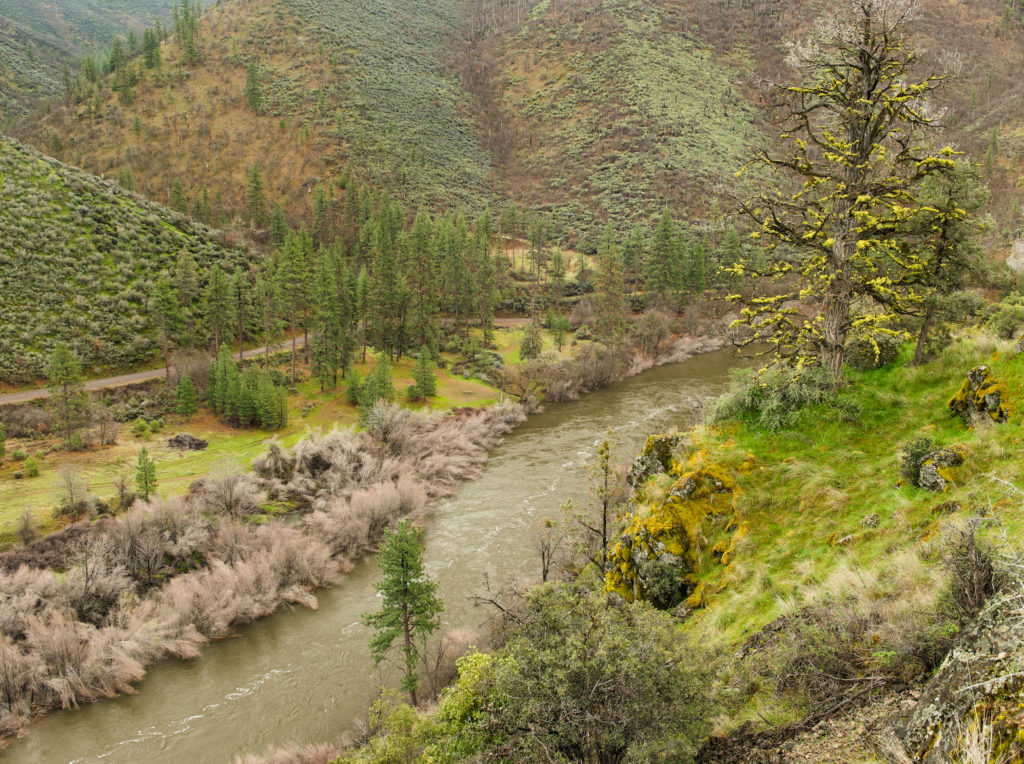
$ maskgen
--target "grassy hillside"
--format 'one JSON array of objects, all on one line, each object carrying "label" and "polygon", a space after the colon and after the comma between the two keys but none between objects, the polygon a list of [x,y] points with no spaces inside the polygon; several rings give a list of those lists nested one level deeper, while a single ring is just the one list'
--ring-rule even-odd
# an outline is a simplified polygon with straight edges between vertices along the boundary
[{"label": "grassy hillside", "polygon": [[754,63],[739,40],[715,48],[703,41],[686,13],[674,3],[604,0],[583,5],[540,2],[506,47],[500,59],[500,107],[514,141],[503,169],[513,195],[536,207],[552,207],[565,227],[585,239],[584,248],[594,247],[596,232],[607,218],[623,227],[631,221],[648,219],[667,205],[701,215],[740,165],[752,145],[765,140],[755,123],[754,107],[745,94]]},{"label": "grassy hillside", "polygon": [[[130,169],[141,192],[159,201],[168,202],[172,182],[180,179],[193,202],[205,188],[219,220],[230,220],[244,209],[244,181],[247,168],[259,162],[270,201],[280,201],[293,222],[310,219],[313,186],[334,181],[348,165],[360,180],[385,188],[412,208],[422,204],[437,208],[462,204],[478,209],[487,197],[488,156],[479,146],[466,101],[454,76],[444,72],[446,34],[458,24],[455,0],[369,2],[362,0],[328,3],[309,0],[226,0],[203,15],[201,35],[202,62],[186,66],[173,38],[162,47],[163,68],[145,73],[129,105],[104,86],[91,112],[92,97],[72,108],[60,107],[38,124],[26,124],[24,135],[42,149],[60,144],[59,157],[92,172],[114,175]],[[257,65],[264,106],[257,112],[245,104],[246,69]]]},{"label": "grassy hillside", "polygon": [[41,377],[49,351],[58,341],[68,341],[87,367],[120,367],[151,358],[156,348],[155,328],[145,309],[152,283],[163,269],[171,268],[184,250],[191,252],[200,269],[220,261],[240,263],[247,259],[246,252],[217,240],[214,232],[127,192],[115,184],[71,168],[8,139],[0,137],[0,194],[6,202],[0,207],[0,307],[5,333],[0,359],[0,381],[11,382]]},{"label": "grassy hillside", "polygon": [[137,33],[156,18],[168,18],[172,4],[171,0],[63,0],[59,4],[37,0],[0,0],[0,123],[8,122],[38,107],[42,98],[58,95],[62,91],[61,76],[63,63],[72,65],[80,54],[108,46],[115,36],[131,29]]}]

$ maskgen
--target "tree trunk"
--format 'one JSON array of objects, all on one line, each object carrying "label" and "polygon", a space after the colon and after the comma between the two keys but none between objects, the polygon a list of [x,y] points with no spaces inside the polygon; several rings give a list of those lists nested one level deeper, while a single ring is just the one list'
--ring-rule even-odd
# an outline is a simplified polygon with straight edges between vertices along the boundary
[{"label": "tree trunk", "polygon": [[925,349],[929,333],[934,317],[935,308],[933,304],[929,304],[924,317],[923,322],[918,335],[913,362],[914,365],[921,365],[925,360]]},{"label": "tree trunk", "polygon": [[291,386],[294,387],[296,380],[296,366],[297,344],[297,339],[295,331],[296,327],[296,320],[294,304],[291,313],[291,329],[292,341],[291,364]]}]

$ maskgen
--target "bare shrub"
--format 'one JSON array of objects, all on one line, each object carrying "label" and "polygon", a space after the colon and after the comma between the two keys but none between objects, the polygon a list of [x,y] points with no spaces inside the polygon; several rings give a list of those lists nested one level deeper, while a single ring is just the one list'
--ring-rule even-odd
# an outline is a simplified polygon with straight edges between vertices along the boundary
[{"label": "bare shrub", "polygon": [[442,691],[458,677],[457,661],[471,650],[479,640],[477,635],[466,629],[457,629],[443,633],[441,638],[424,653],[423,660],[424,672],[428,680],[428,689],[431,698],[438,699]]},{"label": "bare shrub", "polygon": [[951,578],[950,591],[950,604],[960,623],[965,624],[974,619],[997,588],[995,568],[991,551],[979,544],[978,537],[979,521],[975,518],[962,525],[951,530],[948,537],[943,562]]},{"label": "bare shrub", "polygon": [[328,764],[343,754],[345,750],[342,746],[336,746],[329,744],[315,744],[302,747],[290,746],[278,749],[272,749],[262,754],[249,754],[234,757],[234,764]]},{"label": "bare shrub", "polygon": [[586,295],[579,300],[570,313],[570,325],[575,329],[582,325],[593,326],[597,320],[598,312],[596,301],[592,296]]}]

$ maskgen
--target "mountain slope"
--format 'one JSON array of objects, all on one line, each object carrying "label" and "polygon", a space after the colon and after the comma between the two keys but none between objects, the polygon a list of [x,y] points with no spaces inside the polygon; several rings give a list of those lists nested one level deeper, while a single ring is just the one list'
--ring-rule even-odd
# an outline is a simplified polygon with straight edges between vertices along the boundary
[{"label": "mountain slope", "polygon": [[191,253],[200,271],[217,262],[242,264],[249,258],[245,251],[218,241],[213,231],[124,191],[115,184],[68,167],[10,139],[0,138],[0,193],[6,202],[0,206],[0,311],[5,329],[0,348],[0,382],[26,381],[43,375],[49,350],[59,341],[68,341],[85,365],[93,367],[120,367],[151,358],[157,349],[154,324],[145,308],[152,283],[164,269],[171,269],[183,252]]},{"label": "mountain slope", "polygon": [[[312,215],[312,188],[334,179],[349,165],[361,181],[384,187],[411,207],[459,204],[481,208],[488,195],[489,158],[478,142],[466,95],[444,65],[446,30],[458,24],[456,0],[412,0],[317,2],[313,0],[226,0],[203,15],[201,34],[201,62],[187,66],[174,38],[163,45],[161,70],[146,70],[128,105],[105,86],[72,109],[61,106],[40,123],[27,125],[23,134],[38,147],[50,147],[55,135],[64,147],[60,157],[92,172],[114,174],[130,169],[140,190],[156,200],[168,201],[173,180],[181,180],[193,202],[205,188],[212,201],[214,218],[227,222],[244,212],[246,171],[258,162],[271,201],[280,201],[295,223]],[[256,70],[262,108],[253,109],[244,96],[249,68]]]},{"label": "mountain slope", "polygon": [[171,0],[62,0],[60,4],[39,0],[0,0],[0,121],[7,121],[27,113],[43,98],[58,95],[62,90],[62,69],[64,64],[72,65],[81,54],[108,46],[116,36],[130,29],[138,33],[157,18],[167,19],[172,5]]}]

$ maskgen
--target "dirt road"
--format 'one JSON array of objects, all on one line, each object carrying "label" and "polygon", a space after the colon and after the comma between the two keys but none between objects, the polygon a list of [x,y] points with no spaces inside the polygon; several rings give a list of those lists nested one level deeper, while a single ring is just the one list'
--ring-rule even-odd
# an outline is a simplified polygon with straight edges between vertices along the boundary
[{"label": "dirt road", "polygon": [[[85,385],[86,390],[99,390],[144,382],[165,377],[167,372],[164,367],[87,381]],[[38,389],[0,394],[0,405],[25,402],[36,399],[49,397],[49,391],[45,388]],[[244,358],[251,358],[261,356],[267,351],[264,347],[244,350]],[[271,347],[271,352],[280,352],[291,348],[291,340]],[[303,348],[305,344],[304,338],[298,336],[296,343],[299,349]],[[238,353],[234,353],[235,360],[240,360],[243,356]]]}]

